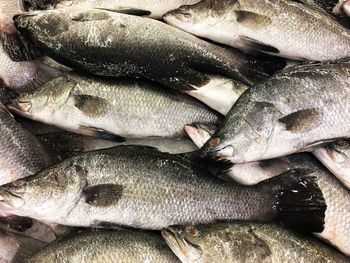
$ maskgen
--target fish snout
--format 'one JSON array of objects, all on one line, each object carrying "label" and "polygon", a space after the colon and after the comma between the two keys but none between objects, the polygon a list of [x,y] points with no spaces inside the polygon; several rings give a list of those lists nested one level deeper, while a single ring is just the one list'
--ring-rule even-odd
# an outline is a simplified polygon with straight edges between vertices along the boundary
[{"label": "fish snout", "polygon": [[32,107],[32,103],[30,101],[24,100],[21,98],[18,99],[11,102],[6,105],[9,109],[15,112],[22,113],[29,113]]},{"label": "fish snout", "polygon": [[191,13],[186,10],[188,9],[182,8],[180,6],[180,8],[173,10],[164,15],[163,19],[167,22],[173,22],[178,21],[182,23],[189,23],[192,19],[192,15]]}]

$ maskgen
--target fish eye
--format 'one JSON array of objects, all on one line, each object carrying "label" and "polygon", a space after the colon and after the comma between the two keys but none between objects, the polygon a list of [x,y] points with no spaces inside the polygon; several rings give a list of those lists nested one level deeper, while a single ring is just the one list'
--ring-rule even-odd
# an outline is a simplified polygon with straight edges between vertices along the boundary
[{"label": "fish eye", "polygon": [[342,146],[344,146],[346,144],[344,140],[338,140],[337,142],[336,140],[337,145]]},{"label": "fish eye", "polygon": [[214,138],[210,140],[209,144],[212,146],[216,146],[220,144],[220,138]]},{"label": "fish eye", "polygon": [[198,237],[199,233],[198,229],[196,227],[192,226],[187,226],[186,229],[186,234],[187,232],[190,236],[194,237]]}]

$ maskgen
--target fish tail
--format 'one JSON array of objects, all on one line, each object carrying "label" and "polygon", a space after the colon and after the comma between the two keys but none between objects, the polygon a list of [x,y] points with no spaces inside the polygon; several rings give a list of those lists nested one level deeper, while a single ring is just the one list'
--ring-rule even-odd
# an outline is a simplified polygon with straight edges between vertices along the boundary
[{"label": "fish tail", "polygon": [[277,213],[277,217],[276,220],[282,224],[302,232],[322,232],[324,228],[325,211],[327,207],[321,190],[316,182],[316,178],[314,176],[310,176],[311,170],[303,169],[298,169],[294,170],[291,170],[261,183],[259,184],[272,194],[275,198],[273,206]]}]

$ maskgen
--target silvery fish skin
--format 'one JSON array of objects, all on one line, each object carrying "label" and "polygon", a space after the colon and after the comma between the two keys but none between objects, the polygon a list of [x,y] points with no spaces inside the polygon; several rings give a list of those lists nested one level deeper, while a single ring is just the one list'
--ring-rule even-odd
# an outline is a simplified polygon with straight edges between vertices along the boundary
[{"label": "silvery fish skin", "polygon": [[312,150],[317,146],[328,141],[334,141],[340,138],[348,137],[350,133],[350,125],[348,121],[350,117],[350,112],[346,107],[350,93],[350,84],[349,79],[350,65],[345,63],[327,64],[323,65],[313,64],[290,67],[267,80],[250,88],[241,96],[228,113],[223,123],[215,133],[212,139],[203,146],[202,155],[214,156],[236,163],[242,163],[278,157],[298,152]]},{"label": "silvery fish skin", "polygon": [[36,254],[25,261],[28,263],[45,263],[49,262],[72,263],[78,263],[82,262],[91,263],[112,263],[116,262],[121,263],[157,262],[176,263],[180,262],[176,256],[171,251],[159,233],[141,231],[121,230],[119,231],[83,231],[63,239],[46,247]]},{"label": "silvery fish skin", "polygon": [[146,16],[151,18],[160,19],[163,15],[169,11],[179,7],[183,5],[189,5],[194,4],[199,2],[199,0],[156,0],[151,1],[143,0],[25,0],[23,1],[36,8],[40,7],[41,9],[53,7],[57,8],[72,7],[76,7],[82,9],[96,8],[101,9],[112,10],[118,12]]},{"label": "silvery fish skin", "polygon": [[176,154],[195,151],[197,148],[191,140],[187,138],[150,138],[128,139],[124,142],[114,142],[93,137],[80,135],[78,134],[66,132],[56,132],[58,133],[53,133],[38,135],[37,137],[57,153],[63,160],[79,153],[109,148],[121,145],[145,145],[154,147],[163,152],[167,152],[172,154]]},{"label": "silvery fish skin", "polygon": [[120,136],[137,138],[153,136],[166,137],[178,136],[183,134],[183,128],[186,124],[196,122],[217,123],[221,116],[200,103],[184,94],[175,91],[171,93],[160,86],[137,80],[107,80],[71,73],[67,73],[55,79],[29,94],[22,94],[19,98],[12,101],[10,108],[14,110],[25,117],[77,133],[120,141]]},{"label": "silvery fish skin", "polygon": [[244,50],[253,50],[288,58],[299,60],[324,61],[336,61],[350,58],[350,31],[339,24],[329,15],[308,5],[289,0],[263,0],[259,1],[251,0],[204,0],[192,6],[184,6],[165,15],[164,20],[170,24],[198,36],[203,37]]},{"label": "silvery fish skin", "polygon": [[47,243],[41,241],[17,234],[9,232],[6,232],[0,229],[0,262],[7,263],[17,263],[24,262],[25,258],[34,254],[44,247]]},{"label": "silvery fish skin", "polygon": [[214,262],[227,263],[255,262],[260,263],[267,262],[271,263],[300,262],[316,263],[341,262],[350,262],[348,258],[325,244],[309,236],[300,234],[274,224],[263,224],[247,222],[235,222],[233,223],[222,223],[210,225],[186,226],[172,226],[162,230],[162,234],[168,244],[183,263],[210,263]]},{"label": "silvery fish skin", "polygon": [[24,33],[53,58],[64,65],[98,75],[118,77],[119,76],[131,76],[149,79],[160,83],[166,86],[184,91],[204,86],[210,79],[200,69],[204,69],[208,72],[225,75],[243,82],[248,85],[267,77],[285,66],[285,62],[277,61],[269,61],[248,56],[236,50],[223,48],[199,39],[192,35],[153,19],[94,9],[83,10],[72,8],[67,8],[59,10],[53,10],[23,14],[15,19],[17,28]]},{"label": "silvery fish skin", "polygon": [[346,187],[350,189],[350,142],[345,140],[341,140],[330,144],[325,146],[326,147],[319,148],[313,151],[314,155],[337,177]]},{"label": "silvery fish skin", "polygon": [[1,103],[0,106],[0,175],[1,173],[0,184],[5,184],[16,180],[20,178],[28,176],[38,172],[43,169],[49,166],[51,162],[50,158],[42,146],[36,138],[18,124],[4,107]]},{"label": "silvery fish skin", "polygon": [[[93,227],[113,227],[113,225],[122,225],[144,229],[157,229],[176,224],[194,224],[228,220],[282,221],[287,224],[291,223],[293,227],[306,226],[308,230],[314,229],[318,232],[322,230],[325,207],[322,194],[312,178],[306,178],[292,172],[278,177],[253,187],[245,187],[213,178],[206,170],[201,169],[182,157],[160,152],[153,148],[142,146],[120,146],[113,148],[80,154],[66,160],[31,177],[0,187],[0,210],[22,216],[27,216],[48,222],[70,226]],[[284,213],[292,214],[292,221],[289,217],[283,217]],[[281,192],[290,194],[290,191],[298,194],[280,195]],[[293,204],[290,211],[289,204]],[[279,208],[283,204],[283,211]]]}]

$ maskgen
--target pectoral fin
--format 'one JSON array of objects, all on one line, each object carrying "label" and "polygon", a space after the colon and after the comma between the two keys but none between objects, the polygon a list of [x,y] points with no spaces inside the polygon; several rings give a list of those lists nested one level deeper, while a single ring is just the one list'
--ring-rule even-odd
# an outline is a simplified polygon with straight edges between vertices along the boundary
[{"label": "pectoral fin", "polygon": [[311,108],[310,109],[300,110],[292,113],[278,120],[284,125],[284,126],[286,130],[293,132],[303,132],[308,131],[317,126],[321,123],[323,115],[321,109]]},{"label": "pectoral fin", "polygon": [[85,197],[85,202],[92,206],[105,207],[118,203],[119,199],[122,197],[124,186],[115,184],[102,184],[90,187],[84,189],[83,194]]},{"label": "pectoral fin", "polygon": [[75,106],[87,116],[93,118],[97,118],[105,115],[109,110],[109,102],[106,100],[102,98],[94,96],[88,95],[74,95],[75,105]]},{"label": "pectoral fin", "polygon": [[138,9],[136,8],[121,7],[117,7],[115,8],[94,8],[96,9],[119,13],[132,15],[139,16],[147,16],[151,15],[151,11],[147,10]]},{"label": "pectoral fin", "polygon": [[254,29],[262,28],[271,23],[271,19],[267,16],[252,12],[248,11],[235,11],[236,15],[236,22],[241,24],[242,26]]}]

